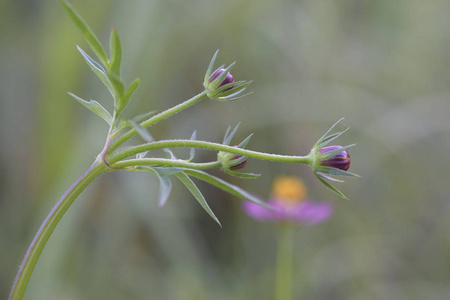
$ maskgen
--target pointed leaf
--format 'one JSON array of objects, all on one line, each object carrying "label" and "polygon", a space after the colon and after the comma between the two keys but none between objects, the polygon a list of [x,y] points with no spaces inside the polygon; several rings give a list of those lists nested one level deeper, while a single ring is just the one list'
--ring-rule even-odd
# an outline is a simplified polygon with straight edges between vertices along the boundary
[{"label": "pointed leaf", "polygon": [[331,135],[323,139],[321,143],[316,147],[321,148],[322,148],[327,145],[331,142],[339,137],[349,130],[351,128],[348,128],[342,131]]},{"label": "pointed leaf", "polygon": [[148,119],[148,117],[149,117],[157,112],[155,109],[154,111],[152,111],[139,115],[134,118],[133,117],[133,121],[139,124],[140,123]]},{"label": "pointed leaf", "polygon": [[113,96],[115,95],[113,86],[105,71],[101,65],[99,64],[94,60],[83,50],[78,46],[77,47],[78,51],[80,52],[87,63],[92,70],[100,79],[105,85]]},{"label": "pointed leaf", "polygon": [[245,148],[248,143],[253,135],[253,133],[251,134],[239,144],[238,143],[238,148]]},{"label": "pointed leaf", "polygon": [[338,123],[339,123],[344,119],[346,118],[344,117],[340,119],[331,126],[327,131],[316,143],[315,147],[321,143],[322,143],[323,140],[327,137],[328,133],[330,133]]},{"label": "pointed leaf", "polygon": [[138,87],[140,82],[140,78],[136,78],[129,86],[126,91],[121,100],[121,106],[120,104],[121,109],[119,110],[123,110],[129,102],[132,96]]},{"label": "pointed leaf", "polygon": [[228,96],[226,97],[220,97],[215,100],[223,102],[228,102],[237,101],[245,97],[254,93],[254,91],[247,93],[238,97],[234,97],[242,91],[240,91],[236,93]]},{"label": "pointed leaf", "polygon": [[194,183],[186,174],[182,172],[183,173],[178,173],[174,175],[183,183],[196,199],[199,203],[212,218],[218,223],[221,228],[222,226],[220,222],[215,215],[207,203],[204,197],[198,188]]},{"label": "pointed leaf", "polygon": [[341,197],[347,200],[349,199],[340,191],[332,185],[324,180],[320,175],[316,173],[316,177],[328,188],[337,194]]},{"label": "pointed leaf", "polygon": [[120,77],[120,73],[122,57],[122,49],[121,42],[119,36],[115,27],[114,27],[111,33],[110,44],[110,68],[109,66],[110,71]]},{"label": "pointed leaf", "polygon": [[233,171],[229,169],[223,169],[224,172],[230,175],[241,178],[249,179],[253,179],[257,178],[261,176],[261,174],[247,173]]},{"label": "pointed leaf", "polygon": [[159,206],[162,207],[166,202],[170,194],[172,186],[171,180],[166,176],[160,175],[161,174],[154,169],[149,167],[139,167],[139,170],[142,170],[150,172],[154,174],[160,181],[160,187],[158,199]]},{"label": "pointed leaf", "polygon": [[318,154],[318,155],[322,161],[323,160],[331,158],[348,149],[356,145],[357,144],[352,144],[350,145],[344,146],[333,150],[321,153]]},{"label": "pointed leaf", "polygon": [[217,187],[221,189],[226,192],[238,197],[245,199],[272,210],[272,207],[257,197],[239,187],[227,182],[226,181],[214,176],[202,171],[194,170],[187,170],[183,172],[197,178]]},{"label": "pointed leaf", "polygon": [[104,119],[110,126],[112,121],[112,117],[109,113],[101,104],[94,100],[87,101],[69,92],[68,94],[84,106],[99,116],[103,119]]},{"label": "pointed leaf", "polygon": [[236,63],[237,62],[234,62],[228,66],[215,80],[210,83],[209,84],[211,89],[213,90],[217,89],[220,84],[225,78],[227,75],[229,71]]},{"label": "pointed leaf", "polygon": [[[195,156],[195,148],[191,148],[190,151],[190,156],[188,160],[189,162],[193,160]],[[191,136],[190,140],[196,140],[196,130],[194,130],[193,134]]]},{"label": "pointed leaf", "polygon": [[218,49],[213,56],[208,67],[206,74],[205,73],[204,84],[206,86],[208,84],[209,78],[211,74],[211,72],[213,68],[215,61],[219,51],[219,49]]},{"label": "pointed leaf", "polygon": [[[231,133],[227,136],[224,139],[223,144],[225,145],[229,145],[236,132],[240,125],[240,121],[235,127]],[[228,129],[227,132],[225,133],[228,133]]]},{"label": "pointed leaf", "polygon": [[138,124],[133,121],[128,121],[137,132],[142,139],[146,142],[150,142],[154,141],[154,139],[148,131],[144,128]]},{"label": "pointed leaf", "polygon": [[59,0],[64,7],[73,21],[83,34],[86,40],[94,52],[106,67],[108,64],[108,60],[105,52],[98,39],[92,30],[78,13],[71,4],[63,0]]},{"label": "pointed leaf", "polygon": [[114,91],[114,96],[115,102],[116,100],[115,107],[116,107],[118,112],[121,112],[125,106],[126,105],[124,99],[125,87],[123,83],[120,78],[120,77],[111,73],[107,75],[109,80],[110,81]]}]

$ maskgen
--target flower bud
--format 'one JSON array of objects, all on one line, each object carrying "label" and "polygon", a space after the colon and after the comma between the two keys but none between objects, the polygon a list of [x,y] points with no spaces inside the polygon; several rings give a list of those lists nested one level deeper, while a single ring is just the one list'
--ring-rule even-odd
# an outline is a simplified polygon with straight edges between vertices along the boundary
[{"label": "flower bud", "polygon": [[[346,171],[349,169],[350,165],[350,158],[349,154],[347,150],[342,150],[344,151],[340,152],[332,157],[321,161],[320,163],[322,166],[326,166],[336,168],[341,170]],[[327,147],[320,148],[319,153],[324,153],[343,148],[342,146],[327,146]]]},{"label": "flower bud", "polygon": [[[233,83],[234,81],[234,79],[230,72],[229,71],[218,87],[221,87],[227,84]],[[208,79],[210,83],[211,83],[219,77],[219,76],[226,70],[222,68],[213,73]],[[223,91],[227,91],[233,88],[233,86],[229,87]]]},{"label": "flower bud", "polygon": [[[246,156],[245,159],[242,161],[230,167],[231,170],[236,170],[244,168],[247,162],[248,158]],[[244,156],[240,155],[235,155],[232,160],[236,160],[241,158]]]},{"label": "flower bud", "polygon": [[247,162],[248,158],[241,155],[220,151],[218,154],[218,160],[222,163],[222,167],[226,169],[232,170],[236,170],[244,168]]}]

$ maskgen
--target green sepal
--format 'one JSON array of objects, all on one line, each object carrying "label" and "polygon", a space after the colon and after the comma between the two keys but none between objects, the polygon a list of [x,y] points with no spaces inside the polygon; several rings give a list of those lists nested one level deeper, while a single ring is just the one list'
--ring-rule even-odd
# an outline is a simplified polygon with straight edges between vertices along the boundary
[{"label": "green sepal", "polygon": [[111,33],[110,42],[110,61],[109,68],[110,72],[115,74],[120,77],[121,66],[122,56],[122,47],[121,42],[119,36],[115,27],[114,27]]},{"label": "green sepal", "polygon": [[160,181],[160,188],[158,198],[158,205],[161,207],[166,203],[171,191],[172,185],[171,181],[168,177],[163,175],[159,172],[153,168],[149,167],[142,166],[138,168],[138,170],[142,170],[150,172],[154,174]]},{"label": "green sepal", "polygon": [[315,147],[316,147],[322,143],[327,137],[327,136],[337,125],[338,124],[344,119],[346,118],[344,117],[340,119],[331,126],[324,135],[320,138],[319,139],[314,146]]},{"label": "green sepal", "polygon": [[[235,94],[237,94],[241,92],[254,81],[251,80],[249,81],[243,81],[233,82],[222,86],[216,90],[217,96],[220,98],[225,98]],[[225,90],[229,88],[232,87],[231,89],[227,90]]]},{"label": "green sepal", "polygon": [[215,99],[215,100],[223,102],[230,102],[237,101],[245,97],[254,93],[254,91],[247,93],[237,97],[234,97],[241,92],[237,92],[229,96],[225,97],[220,97]]},{"label": "green sepal", "polygon": [[181,172],[182,173],[177,173],[173,176],[176,176],[187,188],[192,194],[207,213],[218,223],[221,228],[222,226],[220,222],[211,209],[207,203],[204,197],[198,188],[192,180],[185,173]]},{"label": "green sepal", "polygon": [[349,130],[351,128],[348,128],[340,132],[332,134],[324,138],[323,139],[319,144],[314,147],[318,148],[322,148],[327,145],[331,142],[339,137]]},{"label": "green sepal", "polygon": [[230,69],[234,66],[236,62],[234,62],[228,66],[215,80],[209,83],[208,88],[211,92],[212,91],[216,92],[218,87],[225,78],[227,75]]},{"label": "green sepal", "polygon": [[209,77],[210,77],[212,73],[211,73],[214,66],[215,61],[219,51],[219,49],[217,49],[211,60],[206,73],[205,74],[204,83],[204,87],[206,87],[209,83]]},{"label": "green sepal", "polygon": [[257,178],[261,176],[261,174],[249,173],[239,172],[233,171],[228,168],[223,168],[222,170],[226,173],[233,176],[246,179],[253,179]]},{"label": "green sepal", "polygon": [[342,192],[332,185],[324,180],[322,177],[322,175],[320,174],[315,173],[315,175],[319,180],[322,183],[328,188],[344,199],[348,200],[348,199]]},{"label": "green sepal", "polygon": [[237,147],[240,148],[245,148],[247,144],[248,144],[250,140],[253,135],[253,133],[252,133],[239,144],[238,145]]},{"label": "green sepal", "polygon": [[79,97],[72,93],[68,92],[69,95],[81,104],[99,116],[103,119],[110,125],[111,125],[112,121],[112,117],[110,114],[101,104],[94,100],[87,101]]},{"label": "green sepal", "polygon": [[94,60],[81,48],[78,45],[76,46],[78,50],[82,55],[85,60],[91,69],[99,78],[105,85],[108,89],[113,97],[115,96],[114,88],[111,82],[102,66]]},{"label": "green sepal", "polygon": [[346,171],[337,168],[325,166],[317,166],[315,169],[316,172],[319,172],[328,174],[344,176],[353,177],[360,177],[359,175]]},{"label": "green sepal", "polygon": [[[321,161],[331,158],[348,149],[356,145],[357,144],[353,144],[345,146],[344,146],[334,150],[321,153],[318,153],[317,155],[317,159]],[[322,148],[318,149],[319,150]]]},{"label": "green sepal", "polygon": [[232,127],[228,127],[223,140],[223,144],[225,145],[229,145],[236,132],[240,125],[240,121],[231,132],[230,134],[229,132],[231,128]]},{"label": "green sepal", "polygon": [[100,60],[105,66],[108,66],[108,60],[105,52],[98,39],[92,30],[79,14],[68,1],[60,0],[61,3],[66,10],[76,26],[80,29],[89,45],[93,51]]},{"label": "green sepal", "polygon": [[243,199],[247,200],[264,207],[272,210],[273,208],[268,204],[264,202],[259,198],[251,194],[239,187],[227,182],[224,180],[214,176],[202,171],[197,170],[193,170],[185,170],[184,173],[197,178],[210,184],[215,186],[220,189],[228,193]]}]

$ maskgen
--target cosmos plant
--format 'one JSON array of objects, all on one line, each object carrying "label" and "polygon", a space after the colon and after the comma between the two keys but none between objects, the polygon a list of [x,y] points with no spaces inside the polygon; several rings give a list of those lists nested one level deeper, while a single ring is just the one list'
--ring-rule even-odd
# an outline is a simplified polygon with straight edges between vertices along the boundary
[{"label": "cosmos plant", "polygon": [[[270,204],[266,204],[257,197],[239,187],[206,172],[211,169],[219,168],[229,175],[245,178],[254,178],[260,175],[236,171],[243,168],[249,158],[255,159],[304,164],[309,165],[319,180],[336,193],[345,198],[346,197],[326,180],[337,180],[329,175],[357,176],[344,169],[345,164],[336,163],[348,156],[347,150],[350,146],[324,149],[327,145],[346,131],[330,134],[336,123],[314,146],[307,156],[291,156],[266,153],[245,149],[251,138],[251,134],[242,141],[231,143],[238,127],[228,129],[221,143],[198,140],[195,131],[189,139],[154,140],[147,129],[205,99],[221,102],[237,101],[250,93],[242,94],[252,82],[247,80],[236,81],[230,71],[234,63],[214,69],[218,51],[214,55],[206,72],[203,83],[204,90],[191,98],[157,114],[150,112],[128,119],[122,113],[132,98],[140,83],[138,78],[127,85],[121,76],[122,54],[122,46],[117,30],[113,28],[110,39],[110,54],[108,58],[105,50],[94,33],[83,19],[67,1],[60,0],[67,13],[84,36],[94,55],[95,59],[86,51],[77,46],[79,52],[91,70],[95,73],[111,94],[114,104],[114,110],[110,113],[96,100],[86,100],[72,93],[68,93],[71,97],[101,118],[109,125],[104,147],[90,167],[73,183],[53,207],[36,234],[20,266],[9,297],[10,300],[22,299],[35,266],[49,238],[60,220],[81,192],[100,175],[121,170],[136,172],[150,172],[160,180],[160,187],[158,199],[160,206],[164,205],[170,194],[173,178],[181,181],[207,213],[220,225],[220,223],[192,178],[199,179],[239,198],[270,208]],[[195,149],[206,149],[217,152],[217,161],[196,162]],[[186,158],[178,158],[172,153],[172,148],[190,148],[190,156]],[[120,147],[126,142],[136,135],[142,137],[143,143],[136,146]],[[156,157],[149,155],[155,149],[162,149],[169,155],[166,157]]]}]

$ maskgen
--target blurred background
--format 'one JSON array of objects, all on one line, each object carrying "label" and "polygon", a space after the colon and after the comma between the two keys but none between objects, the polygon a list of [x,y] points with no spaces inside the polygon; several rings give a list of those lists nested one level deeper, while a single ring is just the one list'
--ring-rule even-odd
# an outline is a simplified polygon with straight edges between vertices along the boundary
[{"label": "blurred background", "polygon": [[[128,0],[71,1],[106,46],[112,26],[117,27],[124,46],[123,77],[127,83],[139,76],[142,86],[124,113],[129,117],[152,110],[162,111],[202,91],[203,75],[215,50],[220,48],[217,64],[238,62],[233,71],[236,80],[253,79],[254,94],[235,104],[205,101],[161,123],[150,130],[155,139],[188,138],[195,129],[199,140],[221,141],[227,127],[242,122],[236,137],[239,141],[251,133],[255,134],[248,148],[272,153],[307,154],[316,140],[342,116],[351,130],[339,139],[338,144],[358,143],[350,152],[352,163],[350,170],[363,176],[337,185],[351,200],[344,201],[320,184],[307,166],[250,160],[244,171],[264,174],[258,180],[239,180],[215,170],[211,173],[267,198],[272,181],[279,175],[297,175],[306,182],[311,199],[333,202],[336,215],[324,225],[297,228],[295,244],[295,299],[450,299],[450,204],[449,200],[450,102],[450,1],[441,0],[352,0],[322,1],[236,0],[222,1]],[[197,183],[224,226],[221,230],[180,183],[175,183],[168,203],[162,209],[157,206],[158,181],[149,174],[119,172],[98,178],[77,200],[55,230],[36,268],[24,299],[272,299],[276,250],[277,226],[257,222],[243,214],[240,200],[205,184]],[[103,146],[107,124],[65,94],[68,90],[86,99],[95,99],[111,110],[113,103],[107,91],[85,63],[74,45],[89,50],[85,40],[57,1],[0,0],[0,275],[0,298],[6,299],[19,265],[37,229],[57,199],[92,162]],[[198,151],[198,161],[215,159],[215,152]]]}]

